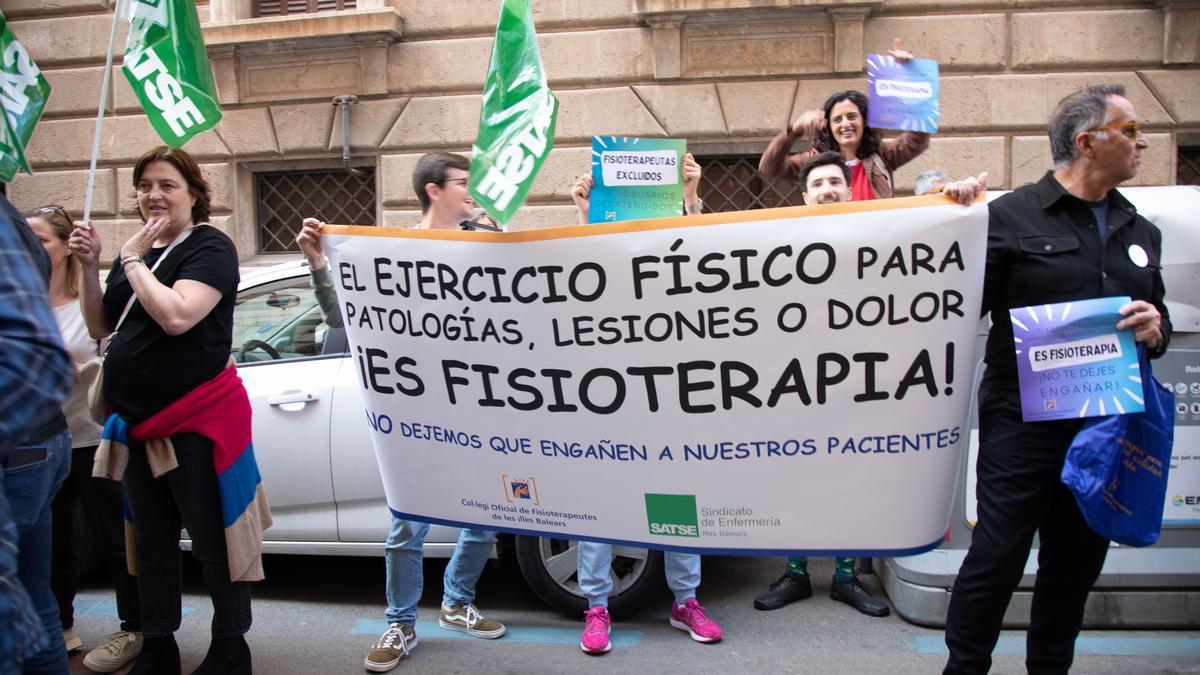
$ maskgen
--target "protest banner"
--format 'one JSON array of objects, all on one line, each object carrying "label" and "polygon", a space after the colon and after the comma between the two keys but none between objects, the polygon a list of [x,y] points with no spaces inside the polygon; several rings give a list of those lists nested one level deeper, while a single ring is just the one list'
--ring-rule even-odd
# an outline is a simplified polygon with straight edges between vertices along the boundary
[{"label": "protest banner", "polygon": [[1013,327],[1023,421],[1032,422],[1141,412],[1145,411],[1143,386],[1132,329],[1117,330],[1116,325],[1122,318],[1118,310],[1132,300],[1127,296],[1009,309]]},{"label": "protest banner", "polygon": [[523,202],[542,164],[552,149],[555,132],[558,101],[548,87],[538,48],[532,14],[528,0],[503,0],[497,25],[489,67],[484,82],[483,98],[478,135],[472,147],[469,189],[472,198],[499,223],[507,224]]},{"label": "protest banner", "polygon": [[222,116],[194,0],[130,0],[129,11],[130,27],[124,54],[123,70],[128,81],[157,134],[169,147],[181,147],[194,136],[215,126]]},{"label": "protest banner", "polygon": [[24,149],[27,145],[46,105],[51,89],[40,70],[8,26],[5,16],[0,11],[0,106],[5,118],[0,126],[0,182],[11,182],[18,171],[33,172],[24,155]]},{"label": "protest banner", "polygon": [[594,136],[593,141],[592,175],[594,184],[589,196],[589,223],[614,222],[678,215],[682,215],[683,188],[682,159],[686,151],[686,140],[676,139]]},{"label": "protest banner", "polygon": [[875,128],[932,133],[937,131],[940,119],[939,68],[937,61],[926,59],[912,59],[907,62],[901,62],[889,55],[869,54],[867,59],[868,91],[868,125]]},{"label": "protest banner", "polygon": [[902,554],[927,550],[942,542],[964,443],[985,256],[986,208],[982,202],[965,208],[939,196],[658,219],[506,233],[328,226],[326,243],[362,391],[389,506],[399,517],[525,533],[695,551]]}]

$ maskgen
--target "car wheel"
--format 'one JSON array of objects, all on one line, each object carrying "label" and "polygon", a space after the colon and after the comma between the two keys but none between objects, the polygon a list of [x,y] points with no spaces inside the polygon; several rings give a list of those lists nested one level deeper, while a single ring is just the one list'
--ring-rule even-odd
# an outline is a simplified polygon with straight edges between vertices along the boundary
[{"label": "car wheel", "polygon": [[[519,536],[515,538],[515,555],[522,574],[535,595],[554,610],[576,616],[587,609],[587,601],[579,587],[577,575],[578,548],[575,540],[541,537]],[[655,594],[660,592],[664,585],[662,552],[628,546],[614,545],[611,572],[615,588],[609,598],[609,612],[615,616],[620,616],[636,610]]]}]

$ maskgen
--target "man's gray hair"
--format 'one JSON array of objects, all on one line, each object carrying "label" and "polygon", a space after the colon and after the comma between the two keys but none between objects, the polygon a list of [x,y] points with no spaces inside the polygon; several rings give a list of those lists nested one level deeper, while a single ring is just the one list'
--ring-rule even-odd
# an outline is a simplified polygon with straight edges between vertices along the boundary
[{"label": "man's gray hair", "polygon": [[1066,166],[1077,157],[1078,151],[1075,144],[1075,139],[1079,133],[1102,126],[1107,122],[1107,103],[1109,98],[1115,96],[1125,97],[1125,89],[1123,85],[1113,84],[1102,84],[1090,86],[1067,96],[1060,101],[1051,117],[1048,129],[1053,162],[1056,167]]},{"label": "man's gray hair", "polygon": [[916,178],[914,184],[914,195],[919,196],[927,194],[935,189],[935,183],[940,180],[944,184],[948,179],[947,175],[942,171],[938,170],[930,170],[920,173]]}]

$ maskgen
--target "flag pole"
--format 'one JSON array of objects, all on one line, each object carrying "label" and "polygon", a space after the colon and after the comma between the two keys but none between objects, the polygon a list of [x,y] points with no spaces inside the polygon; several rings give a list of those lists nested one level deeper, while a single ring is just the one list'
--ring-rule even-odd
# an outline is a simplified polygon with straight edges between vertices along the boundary
[{"label": "flag pole", "polygon": [[120,17],[125,0],[116,0],[113,21],[107,50],[100,97],[85,196],[83,219],[86,223],[90,219],[94,190],[95,176],[102,130],[104,114],[108,98],[111,78],[113,55]]}]

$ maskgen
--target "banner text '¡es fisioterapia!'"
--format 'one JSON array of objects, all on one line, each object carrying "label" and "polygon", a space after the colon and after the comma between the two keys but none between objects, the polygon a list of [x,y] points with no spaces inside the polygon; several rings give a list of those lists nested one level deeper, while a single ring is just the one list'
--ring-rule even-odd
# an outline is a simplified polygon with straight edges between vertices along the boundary
[{"label": "banner text '\u00a1es fisioterapia!'", "polygon": [[[569,369],[516,367],[503,372],[498,366],[442,358],[437,374],[450,405],[474,405],[484,408],[510,408],[518,411],[577,412],[581,408],[594,414],[613,414],[631,402],[654,414],[666,407],[691,414],[713,413],[720,409],[775,407],[787,405],[824,405],[834,398],[830,393],[837,389],[837,400],[859,403],[904,398],[912,391],[923,392],[930,398],[953,395],[955,344],[945,343],[944,358],[935,359],[927,348],[907,357],[905,374],[893,383],[881,383],[878,367],[892,358],[887,352],[819,353],[806,366],[799,357],[790,359],[771,380],[764,380],[753,365],[739,361],[690,361],[669,365],[629,366],[624,368],[594,367],[577,374]],[[412,357],[404,356],[394,359],[383,349],[358,346],[356,351],[363,390],[388,395],[400,394],[414,397],[426,395],[429,376]]]}]

